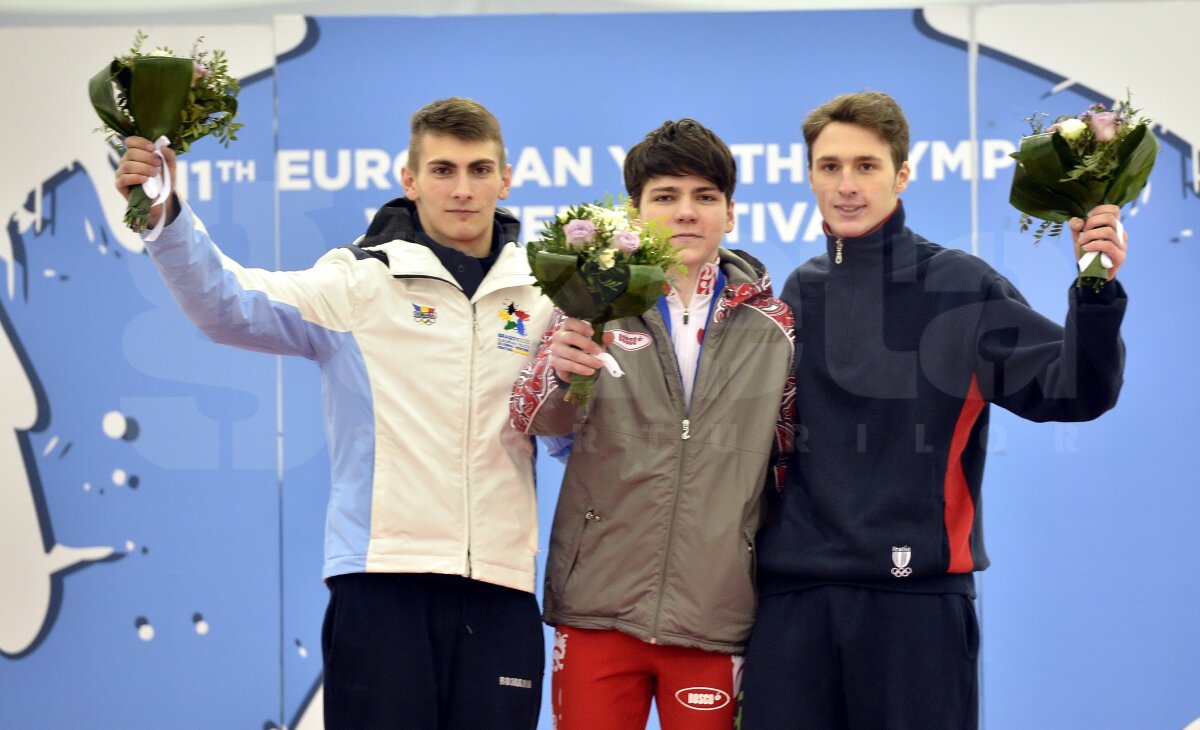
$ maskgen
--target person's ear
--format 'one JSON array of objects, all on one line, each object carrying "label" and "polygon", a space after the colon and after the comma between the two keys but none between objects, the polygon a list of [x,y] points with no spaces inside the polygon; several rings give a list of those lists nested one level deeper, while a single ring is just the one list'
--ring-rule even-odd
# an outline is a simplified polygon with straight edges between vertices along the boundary
[{"label": "person's ear", "polygon": [[505,164],[502,174],[502,185],[497,197],[501,200],[505,200],[508,196],[510,191],[512,175],[512,168],[511,164]]},{"label": "person's ear", "polygon": [[401,184],[406,198],[412,201],[416,201],[420,196],[415,184],[416,176],[407,166],[403,166],[401,172]]},{"label": "person's ear", "polygon": [[896,182],[896,194],[902,193],[906,188],[910,177],[911,171],[908,160],[905,160],[897,173]]}]

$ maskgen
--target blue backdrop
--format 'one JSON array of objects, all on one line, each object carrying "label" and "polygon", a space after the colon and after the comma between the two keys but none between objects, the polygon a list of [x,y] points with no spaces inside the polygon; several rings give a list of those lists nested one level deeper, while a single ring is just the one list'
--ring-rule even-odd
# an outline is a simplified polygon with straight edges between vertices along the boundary
[{"label": "blue backdrop", "polygon": [[[181,170],[189,198],[227,254],[247,265],[297,270],[362,233],[373,209],[398,195],[410,113],[431,100],[457,94],[480,100],[500,118],[515,176],[509,203],[531,234],[560,207],[623,191],[619,166],[625,150],[665,119],[693,116],[719,133],[738,156],[737,227],[729,243],[762,259],[780,285],[790,270],[821,250],[820,220],[807,184],[800,122],[809,109],[839,93],[869,88],[888,91],[904,106],[913,130],[913,182],[903,197],[912,227],[934,242],[977,251],[1053,319],[1063,317],[1074,264],[1064,241],[1034,245],[1007,204],[1012,152],[1031,112],[1074,113],[1103,98],[1078,85],[1047,95],[1059,77],[985,49],[977,70],[978,122],[970,128],[967,49],[927,27],[920,12],[899,10],[740,14],[308,19],[306,40],[267,73],[244,80],[240,101],[245,130],[229,149],[198,143]],[[254,728],[311,726],[310,701],[320,678],[320,626],[326,595],[320,576],[323,519],[329,480],[315,366],[212,345],[182,318],[146,257],[114,246],[98,205],[98,182],[69,169],[50,182],[41,231],[10,229],[17,295],[0,299],[0,321],[40,406],[38,423],[15,432],[24,463],[0,507],[31,501],[46,552],[57,544],[116,548],[107,559],[47,573],[53,595],[39,631],[7,639],[0,649],[0,725],[13,728],[98,727]],[[1198,255],[1187,243],[1200,209],[1186,175],[1188,147],[1168,132],[1147,196],[1125,212],[1133,256],[1121,274],[1132,299],[1124,330],[1130,356],[1118,409],[1090,424],[1035,425],[994,411],[984,496],[992,567],[982,578],[984,724],[994,728],[1182,728],[1200,715],[1195,528],[1197,453],[1184,426],[1200,404],[1187,365],[1199,350],[1190,283]],[[538,465],[544,548],[562,469],[546,457]],[[971,165],[972,131],[979,140],[979,175]],[[980,214],[971,216],[973,177]]]}]

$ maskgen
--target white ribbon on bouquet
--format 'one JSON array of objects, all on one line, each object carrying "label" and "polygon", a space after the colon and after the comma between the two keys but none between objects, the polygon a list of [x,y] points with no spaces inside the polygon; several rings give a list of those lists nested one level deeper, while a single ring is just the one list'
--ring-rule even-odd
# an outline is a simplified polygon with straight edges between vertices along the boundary
[{"label": "white ribbon on bouquet", "polygon": [[[1113,268],[1113,262],[1107,254],[1095,251],[1091,251],[1085,253],[1077,262],[1079,270],[1082,273],[1099,255],[1101,266],[1106,270]],[[1124,227],[1120,220],[1117,220],[1116,230],[1119,243],[1123,241],[1124,235]]]},{"label": "white ribbon on bouquet", "polygon": [[601,360],[609,374],[615,378],[623,377],[624,373],[622,369],[612,355],[607,352],[603,352],[595,356]]},{"label": "white ribbon on bouquet", "polygon": [[[151,207],[161,205],[169,199],[172,187],[170,172],[164,156],[162,152],[162,148],[170,145],[170,140],[165,136],[160,136],[154,143],[154,153],[162,162],[159,173],[142,184],[142,188],[148,197],[152,200]],[[164,226],[166,216],[164,212],[159,218],[153,229],[145,236],[145,240],[152,242],[156,240]]]}]

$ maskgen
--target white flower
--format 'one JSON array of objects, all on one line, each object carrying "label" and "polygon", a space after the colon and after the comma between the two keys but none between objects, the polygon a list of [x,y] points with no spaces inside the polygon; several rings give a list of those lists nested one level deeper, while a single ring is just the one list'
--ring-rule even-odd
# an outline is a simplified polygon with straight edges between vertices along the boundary
[{"label": "white flower", "polygon": [[606,270],[612,268],[615,262],[615,251],[609,247],[600,252],[596,258],[597,264],[601,270]]},{"label": "white flower", "polygon": [[174,55],[170,50],[159,48],[154,50],[147,54],[148,56],[153,57],[174,57]]},{"label": "white flower", "polygon": [[587,205],[588,217],[597,223],[599,227],[603,228],[608,231],[621,230],[628,225],[626,216],[623,211],[610,209],[595,205]]},{"label": "white flower", "polygon": [[1065,139],[1069,141],[1076,140],[1089,125],[1076,118],[1069,118],[1057,124],[1060,135]]}]

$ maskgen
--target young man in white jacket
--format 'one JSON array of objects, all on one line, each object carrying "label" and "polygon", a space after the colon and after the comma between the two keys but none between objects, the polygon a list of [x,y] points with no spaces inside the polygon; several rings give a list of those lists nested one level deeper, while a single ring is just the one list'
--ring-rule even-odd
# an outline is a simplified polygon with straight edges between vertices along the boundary
[{"label": "young man in white jacket", "polygon": [[[517,245],[518,223],[496,203],[507,197],[511,177],[498,122],[486,108],[469,99],[451,98],[431,103],[413,114],[408,163],[401,173],[405,197],[386,204],[354,245],[335,248],[304,272],[275,272],[243,268],[220,252],[188,205],[176,196],[150,212],[151,226],[166,216],[161,234],[146,247],[179,305],[192,322],[215,341],[264,352],[304,356],[322,368],[332,476],[323,576],[332,591],[323,629],[325,726],[330,729],[383,727],[532,729],[537,724],[544,659],[542,633],[533,592],[537,535],[532,440],[508,426],[507,395],[549,321],[550,304],[533,285],[524,250]],[[169,147],[156,154],[150,141],[130,136],[115,178],[122,195],[176,161]]]}]

